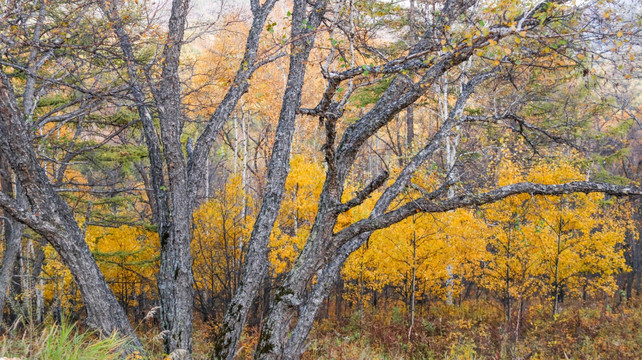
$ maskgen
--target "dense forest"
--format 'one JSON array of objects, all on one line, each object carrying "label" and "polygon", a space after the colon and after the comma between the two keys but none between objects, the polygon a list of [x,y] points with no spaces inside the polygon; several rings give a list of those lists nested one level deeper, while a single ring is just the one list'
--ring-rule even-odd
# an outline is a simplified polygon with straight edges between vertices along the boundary
[{"label": "dense forest", "polygon": [[22,359],[595,359],[642,359],[642,5],[633,0],[218,0],[0,0],[0,356]]}]

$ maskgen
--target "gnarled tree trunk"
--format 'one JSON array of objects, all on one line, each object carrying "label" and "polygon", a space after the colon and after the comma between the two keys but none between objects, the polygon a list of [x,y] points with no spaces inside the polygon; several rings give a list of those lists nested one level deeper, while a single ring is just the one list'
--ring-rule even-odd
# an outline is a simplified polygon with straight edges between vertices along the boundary
[{"label": "gnarled tree trunk", "polygon": [[0,206],[12,217],[28,226],[45,238],[56,250],[71,273],[78,287],[87,310],[87,322],[102,333],[106,335],[117,332],[130,337],[133,347],[142,347],[124,311],[106,282],[88,246],[69,206],[55,191],[40,164],[31,141],[31,135],[20,110],[12,87],[4,72],[0,71],[0,150],[8,160],[30,203],[31,210],[27,209],[5,194],[0,191]]}]

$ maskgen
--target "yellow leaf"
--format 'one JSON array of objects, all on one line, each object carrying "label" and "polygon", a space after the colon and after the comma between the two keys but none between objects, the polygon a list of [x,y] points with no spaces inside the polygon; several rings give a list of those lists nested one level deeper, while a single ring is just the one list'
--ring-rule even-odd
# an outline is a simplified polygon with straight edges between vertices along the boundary
[{"label": "yellow leaf", "polygon": [[623,32],[622,31],[618,31],[617,36],[619,38],[623,36]]}]

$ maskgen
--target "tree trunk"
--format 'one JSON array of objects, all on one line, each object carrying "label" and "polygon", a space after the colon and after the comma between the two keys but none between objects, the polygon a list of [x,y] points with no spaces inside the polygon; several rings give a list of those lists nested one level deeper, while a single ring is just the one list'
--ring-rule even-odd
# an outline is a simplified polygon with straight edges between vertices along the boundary
[{"label": "tree trunk", "polygon": [[[308,59],[318,27],[323,17],[326,1],[318,0],[308,17],[307,14],[307,3],[302,1],[294,1],[292,16],[292,36],[293,42],[287,81],[268,170],[267,182],[262,204],[249,241],[243,274],[243,280],[229,306],[215,343],[214,359],[233,360],[238,344],[251,304],[256,297],[268,270],[268,248],[270,235],[280,209],[285,183],[290,167],[289,162],[297,112],[301,102],[301,93]],[[261,333],[257,354],[268,352],[273,348],[264,344],[270,344],[270,333]],[[279,293],[277,289],[275,302],[278,302]]]},{"label": "tree trunk", "polygon": [[[273,306],[264,324],[260,341],[255,357],[259,359],[299,359],[305,348],[305,342],[314,322],[318,310],[330,287],[339,276],[341,267],[349,255],[360,247],[370,236],[371,232],[364,232],[343,240],[339,239],[340,233],[332,234],[339,212],[335,209],[343,191],[343,183],[359,148],[364,144],[368,137],[361,132],[373,134],[397,113],[418,98],[421,94],[407,89],[401,81],[394,80],[374,108],[346,131],[335,155],[326,149],[326,160],[328,164],[328,172],[320,198],[317,216],[305,247],[288,274],[282,286],[278,289]],[[449,121],[445,123],[422,150],[412,158],[393,185],[388,188],[377,202],[370,217],[377,217],[384,213],[390,204],[409,182],[414,171],[431,154],[435,152],[454,124],[454,120],[460,115],[465,103],[475,86],[488,78],[487,73],[471,80],[449,116]],[[379,187],[388,178],[385,173],[372,181],[361,193],[364,197]],[[409,91],[408,103],[392,101],[403,91]],[[326,148],[332,149],[332,131],[326,119],[326,130],[328,138]],[[319,269],[323,270],[316,280],[309,295],[303,300],[313,278],[318,273]],[[299,315],[295,327],[291,329],[291,321],[299,311]]]},{"label": "tree trunk", "polygon": [[[211,147],[224,123],[228,118],[249,86],[248,80],[257,68],[257,55],[261,34],[267,17],[277,0],[268,0],[263,3],[252,1],[251,8],[254,17],[247,39],[244,55],[232,85],[210,118],[193,149],[187,148],[187,160],[183,154],[181,139],[183,127],[179,65],[189,5],[189,0],[173,0],[168,26],[168,40],[164,47],[161,79],[158,87],[152,90],[158,110],[163,154],[159,151],[160,147],[153,123],[145,104],[145,98],[137,75],[139,70],[130,39],[121,21],[116,3],[99,2],[103,11],[113,26],[126,60],[131,89],[142,120],[152,168],[152,182],[157,201],[157,221],[161,243],[161,268],[158,277],[162,325],[165,332],[165,352],[170,353],[178,349],[186,350],[185,358],[190,358],[192,343],[191,337],[192,327],[193,279],[191,267],[191,225],[193,209],[197,202],[196,197],[208,170],[206,165]],[[163,185],[163,159],[166,165],[170,188],[171,208],[166,196],[168,192]],[[247,314],[246,306],[243,311]]]},{"label": "tree trunk", "polygon": [[407,154],[412,153],[412,147],[414,140],[414,106],[412,105],[406,109],[406,132],[407,130],[406,139],[406,148]]},{"label": "tree trunk", "polygon": [[5,74],[0,70],[0,150],[8,160],[30,203],[34,213],[29,211],[0,191],[0,205],[14,218],[27,225],[46,239],[58,253],[69,269],[78,287],[87,310],[87,323],[105,335],[109,335],[116,331],[131,338],[131,345],[138,348],[142,347],[122,308],[106,282],[86,242],[69,206],[54,190],[39,162],[32,144],[30,135],[20,111],[11,85]]},{"label": "tree trunk", "polygon": [[415,298],[416,276],[416,270],[413,264],[411,281],[410,308],[410,321],[408,333],[408,341],[412,340],[411,339],[413,329],[415,321]]},{"label": "tree trunk", "polygon": [[[24,229],[24,225],[14,220],[10,215],[5,212],[4,219],[5,249],[2,264],[0,271],[0,328],[2,325],[3,315],[10,283],[16,261],[20,252],[22,233]],[[19,183],[16,183],[16,191],[14,192],[11,180],[11,171],[9,163],[3,157],[0,152],[0,186],[2,191],[9,195],[16,193],[20,203],[24,204],[24,197],[20,195],[22,193],[20,189]]]},{"label": "tree trunk", "polygon": [[554,284],[553,282],[554,289],[553,312],[553,318],[555,318],[559,311],[559,299],[560,295],[559,276],[559,266],[561,250],[562,231],[563,221],[560,217],[559,222],[559,227],[557,235],[557,249],[554,268]]},{"label": "tree trunk", "polygon": [[337,282],[335,298],[335,319],[338,325],[342,323],[342,318],[343,296],[343,280],[340,276]]}]

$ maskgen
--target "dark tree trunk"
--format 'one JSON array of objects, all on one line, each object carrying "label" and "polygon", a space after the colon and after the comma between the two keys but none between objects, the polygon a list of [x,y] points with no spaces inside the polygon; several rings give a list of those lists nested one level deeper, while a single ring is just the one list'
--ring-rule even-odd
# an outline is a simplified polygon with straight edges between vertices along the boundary
[{"label": "dark tree trunk", "polygon": [[406,128],[407,132],[406,139],[406,144],[407,152],[409,155],[412,151],[412,145],[414,141],[414,106],[412,105],[406,109]]},{"label": "dark tree trunk", "polygon": [[40,164],[33,147],[30,134],[19,109],[11,84],[5,74],[0,71],[0,150],[8,160],[31,205],[31,212],[4,193],[0,191],[0,206],[15,219],[23,223],[45,238],[59,254],[71,273],[79,289],[87,311],[87,323],[105,335],[115,332],[131,337],[133,347],[142,347],[124,311],[106,282],[89,248],[69,206],[55,191]]},{"label": "dark tree trunk", "polygon": [[343,280],[340,276],[339,278],[336,283],[337,283],[336,289],[335,300],[335,317],[338,324],[342,324],[342,318],[343,296],[343,290],[344,284]]}]

